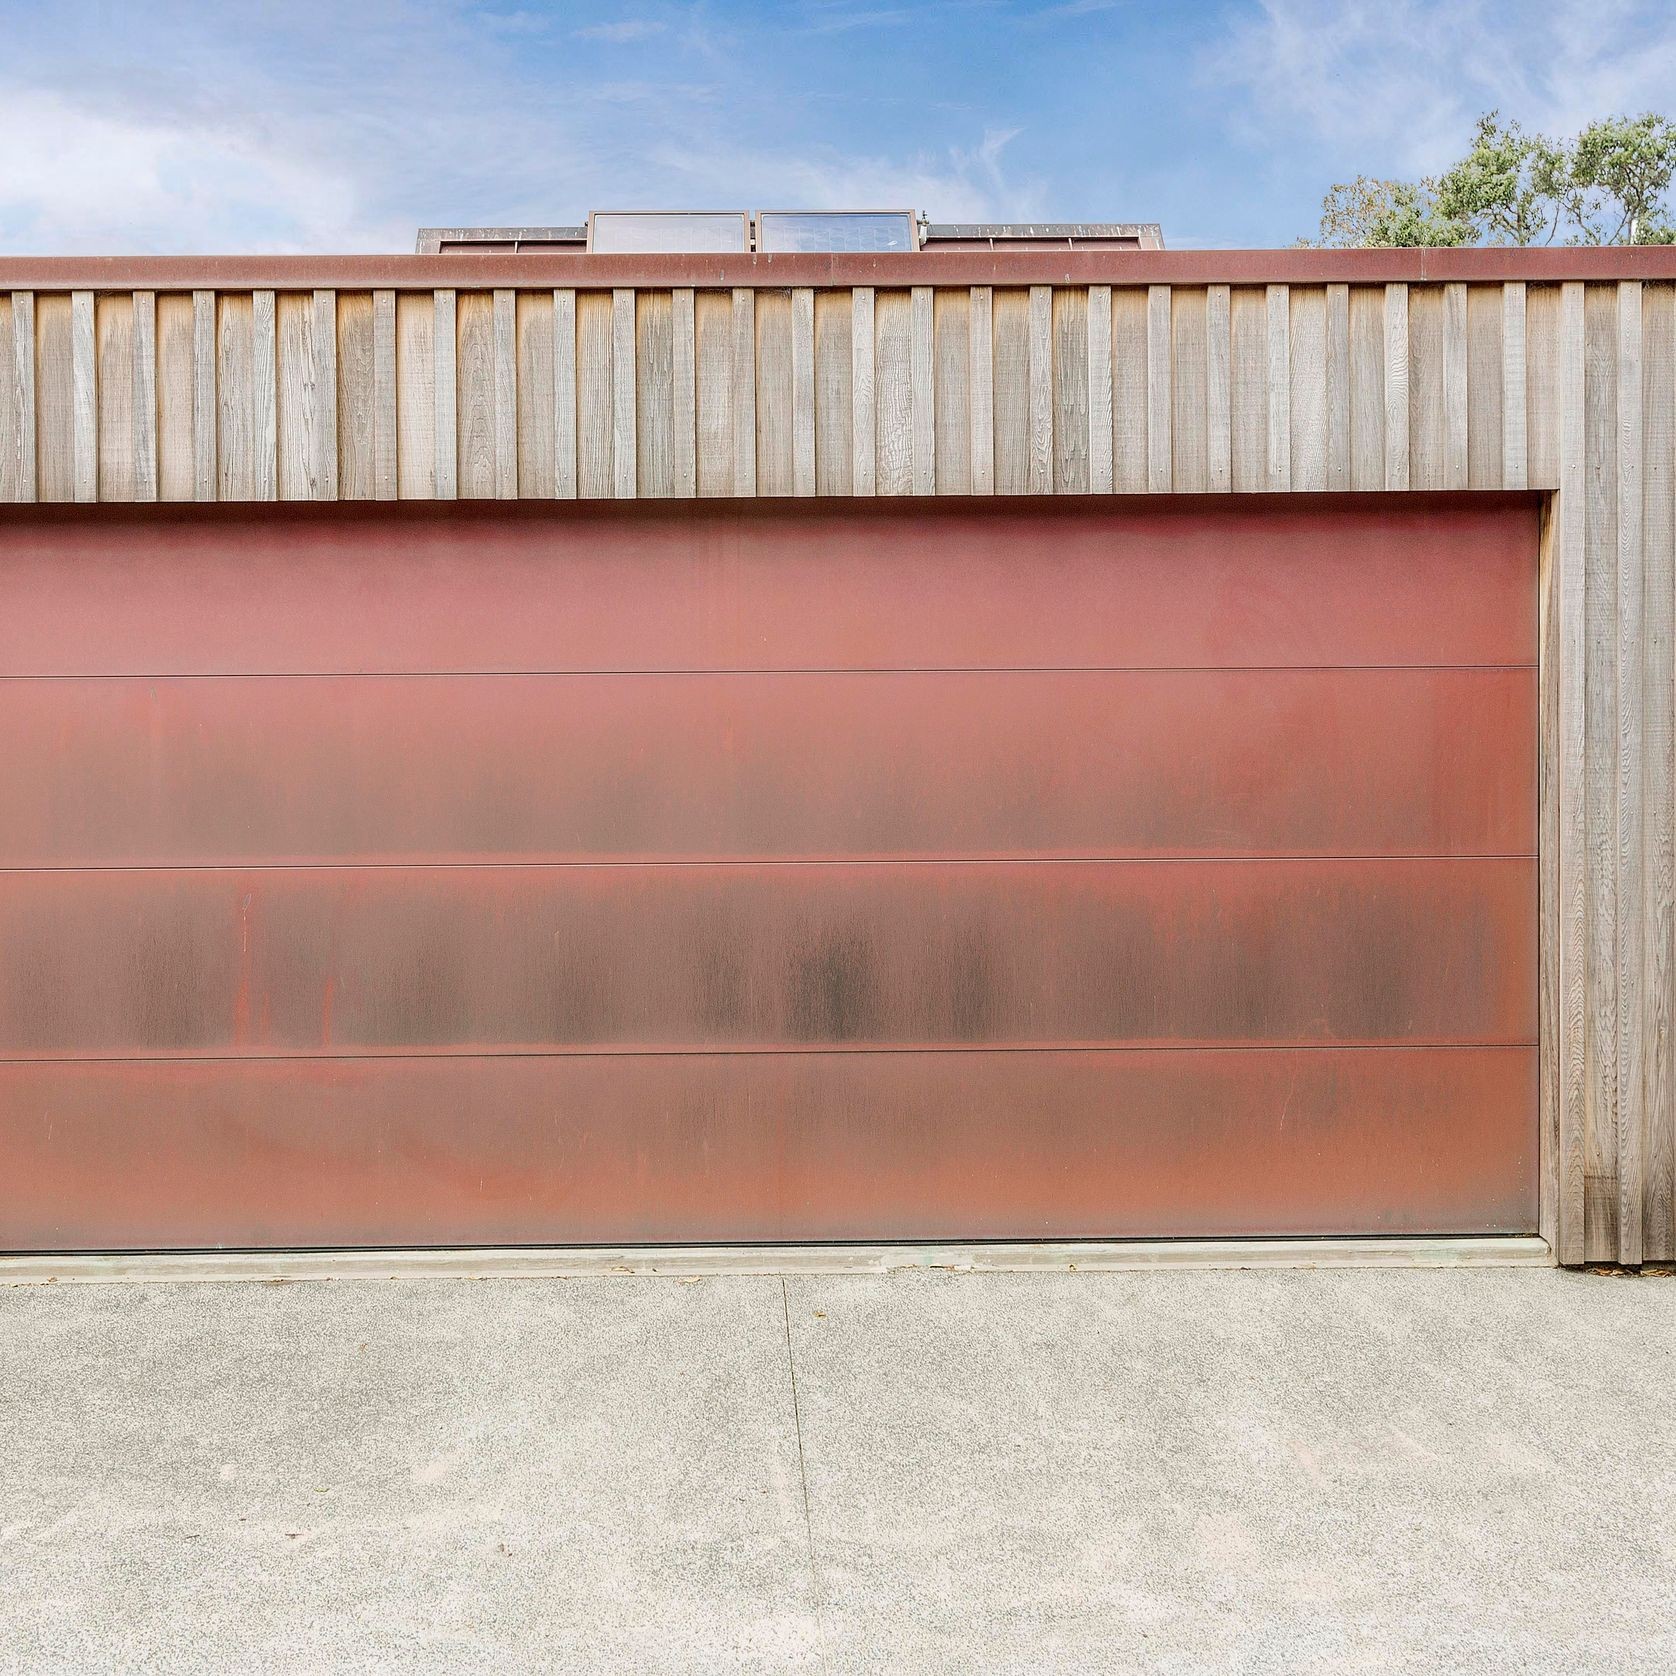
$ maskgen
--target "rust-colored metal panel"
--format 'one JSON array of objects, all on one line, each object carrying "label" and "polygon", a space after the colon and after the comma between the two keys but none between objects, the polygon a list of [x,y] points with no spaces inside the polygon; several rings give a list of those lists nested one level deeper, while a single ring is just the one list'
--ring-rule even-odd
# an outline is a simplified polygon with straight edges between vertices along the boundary
[{"label": "rust-colored metal panel", "polygon": [[1167,1044],[1530,1042],[1536,1034],[1535,863],[1527,858],[1433,860],[731,864],[15,872],[0,875],[0,1054],[9,1057],[631,1047],[1028,1043]]},{"label": "rust-colored metal panel", "polygon": [[83,678],[10,682],[0,701],[0,867],[335,860],[430,862],[718,858],[1534,854],[1537,677],[1529,668],[1335,671],[989,672],[144,679]]},{"label": "rust-colored metal panel", "polygon": [[1514,1049],[781,1054],[0,1066],[0,1248],[26,1249],[464,1244],[1302,1234],[1515,1233],[1536,1227],[1535,1050]]},{"label": "rust-colored metal panel", "polygon": [[1536,497],[1190,497],[1155,501],[847,502],[520,506],[8,509],[0,528],[0,676],[715,669],[1109,668],[1529,664],[1535,642]]}]

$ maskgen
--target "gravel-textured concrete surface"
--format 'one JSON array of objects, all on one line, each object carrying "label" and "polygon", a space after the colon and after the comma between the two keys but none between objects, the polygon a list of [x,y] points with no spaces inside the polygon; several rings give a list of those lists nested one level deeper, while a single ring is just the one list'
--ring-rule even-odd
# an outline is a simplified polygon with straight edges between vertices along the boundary
[{"label": "gravel-textured concrete surface", "polygon": [[1393,1272],[1271,1272],[116,1286],[0,1288],[0,1670],[226,1672],[1118,1672],[1643,1672],[1676,1669],[1676,1281],[1513,1271]]}]

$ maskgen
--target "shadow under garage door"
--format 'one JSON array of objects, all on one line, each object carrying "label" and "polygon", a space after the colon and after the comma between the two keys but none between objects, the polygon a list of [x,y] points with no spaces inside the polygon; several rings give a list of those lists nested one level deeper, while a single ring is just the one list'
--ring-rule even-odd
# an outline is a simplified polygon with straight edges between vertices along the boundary
[{"label": "shadow under garage door", "polygon": [[0,1248],[42,1249],[1531,1231],[1537,1218],[1537,503],[1525,497],[1364,496],[1025,503],[19,510],[0,522]]}]

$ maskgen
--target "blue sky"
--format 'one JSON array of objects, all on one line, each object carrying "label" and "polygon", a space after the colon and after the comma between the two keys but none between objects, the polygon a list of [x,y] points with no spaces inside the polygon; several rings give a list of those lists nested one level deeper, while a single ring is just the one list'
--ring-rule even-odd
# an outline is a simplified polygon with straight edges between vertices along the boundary
[{"label": "blue sky", "polygon": [[1536,127],[1567,130],[1595,115],[1657,109],[1676,116],[1676,7],[1633,0],[968,0],[653,0],[637,5],[544,4],[537,0],[152,0],[141,6],[77,0],[0,0],[0,251],[407,250],[419,223],[573,222],[593,207],[917,207],[938,220],[1072,218],[1160,221],[1172,246],[1283,245],[1312,229],[1323,190],[1354,173],[1415,174],[1442,166],[1461,149],[1476,113],[1494,105]]}]

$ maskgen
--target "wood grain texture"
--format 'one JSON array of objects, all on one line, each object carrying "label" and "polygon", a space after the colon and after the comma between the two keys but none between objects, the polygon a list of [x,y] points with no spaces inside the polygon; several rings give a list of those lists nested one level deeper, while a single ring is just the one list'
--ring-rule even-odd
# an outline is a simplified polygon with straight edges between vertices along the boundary
[{"label": "wood grain texture", "polygon": [[35,338],[31,347],[36,424],[36,476],[38,499],[52,504],[74,500],[74,398],[72,372],[72,304],[68,294],[45,294],[35,298]]},{"label": "wood grain texture", "polygon": [[1328,411],[1327,310],[1325,289],[1311,287],[1290,288],[1289,343],[1291,487],[1299,492],[1320,492],[1328,488]]},{"label": "wood grain texture", "polygon": [[336,314],[339,499],[357,501],[376,498],[374,351],[374,304],[371,292],[343,292],[337,298]]},{"label": "wood grain texture", "polygon": [[70,340],[72,435],[72,495],[78,503],[98,500],[98,433],[94,293],[82,290],[71,293],[71,333]]},{"label": "wood grain texture", "polygon": [[1268,487],[1268,345],[1267,302],[1264,290],[1254,287],[1234,287],[1230,294],[1231,363],[1231,472],[1233,489],[1242,492],[1262,491]]},{"label": "wood grain texture", "polygon": [[933,308],[933,343],[935,435],[934,482],[938,494],[968,494],[972,492],[972,426],[969,408],[971,393],[972,304],[969,290],[941,287],[935,292]]},{"label": "wood grain texture", "polygon": [[1147,486],[1148,446],[1147,361],[1148,296],[1144,289],[1128,287],[1113,289],[1112,351],[1114,489],[1121,493],[1143,493]]},{"label": "wood grain texture", "polygon": [[312,439],[312,470],[316,499],[335,500],[339,494],[339,452],[337,352],[337,296],[333,289],[317,289],[313,295],[313,330],[317,377],[314,435]]},{"label": "wood grain texture", "polygon": [[631,288],[616,288],[612,294],[611,424],[612,436],[612,494],[619,499],[635,499],[637,479],[636,338],[636,292]]},{"label": "wood grain texture", "polygon": [[1092,285],[1087,292],[1087,397],[1089,464],[1089,490],[1095,493],[1111,493],[1114,485],[1113,378],[1112,347],[1112,291],[1110,285]]},{"label": "wood grain texture", "polygon": [[136,499],[134,473],[136,451],[134,444],[134,297],[120,293],[97,297],[95,305],[96,423],[97,454],[95,484],[98,499],[122,503]]},{"label": "wood grain texture", "polygon": [[216,499],[236,502],[255,498],[254,379],[254,323],[251,297],[239,294],[223,294],[216,297],[216,345],[214,386],[216,413],[214,428],[217,452]]},{"label": "wood grain texture", "polygon": [[853,372],[851,338],[854,309],[849,292],[821,290],[814,297],[815,371],[815,460],[817,493],[823,496],[846,496],[853,492],[852,457],[854,438]]},{"label": "wood grain texture", "polygon": [[1089,340],[1088,294],[1081,289],[1065,288],[1051,294],[1051,378],[1050,425],[1052,453],[1052,488],[1055,493],[1088,494],[1090,486]]},{"label": "wood grain texture", "polygon": [[676,491],[673,334],[674,330],[674,301],[670,292],[643,291],[636,298],[634,367],[635,383],[635,436],[637,493],[644,498],[672,498]]},{"label": "wood grain texture", "polygon": [[1586,1248],[1586,1136],[1588,1128],[1588,958],[1590,918],[1587,803],[1585,791],[1586,550],[1585,545],[1585,286],[1569,282],[1559,289],[1557,329],[1557,457],[1559,485],[1555,516],[1556,607],[1559,675],[1556,749],[1558,789],[1558,917],[1552,938],[1558,956],[1558,1142],[1556,1250],[1560,1263],[1580,1263]]},{"label": "wood grain texture", "polygon": [[1385,296],[1382,287],[1352,286],[1349,294],[1350,358],[1349,434],[1350,438],[1350,488],[1361,491],[1382,489],[1385,484],[1386,460],[1385,435],[1386,403],[1385,386],[1386,356]]},{"label": "wood grain texture", "polygon": [[210,290],[193,291],[192,383],[193,498],[198,501],[211,501],[216,498],[218,445],[216,430],[216,294]]},{"label": "wood grain texture", "polygon": [[1645,287],[1642,306],[1643,518],[1642,807],[1643,832],[1642,1091],[1643,1124],[1642,1247],[1644,1261],[1676,1259],[1676,285],[1658,284]]},{"label": "wood grain texture", "polygon": [[1327,488],[1335,492],[1351,489],[1352,412],[1349,285],[1329,284],[1325,289],[1326,317],[1326,414]]},{"label": "wood grain texture", "polygon": [[37,331],[34,294],[15,290],[10,298],[10,412],[12,424],[12,443],[8,451],[11,482],[10,498],[19,503],[34,502],[38,496],[38,409],[35,352]]},{"label": "wood grain texture", "polygon": [[678,498],[693,498],[697,491],[695,294],[691,287],[676,287],[671,295],[671,493]]},{"label": "wood grain texture", "polygon": [[1461,396],[1466,427],[1466,486],[1491,490],[1503,486],[1506,427],[1503,411],[1504,385],[1505,303],[1500,286],[1474,286],[1466,291],[1466,335],[1464,381]]},{"label": "wood grain texture", "polygon": [[992,295],[993,340],[992,361],[993,421],[996,492],[1007,496],[1030,493],[1029,314],[1029,294],[1025,289],[996,289]]},{"label": "wood grain texture", "polygon": [[436,408],[433,330],[436,309],[433,295],[403,292],[396,301],[396,407],[398,496],[403,499],[430,499],[436,495]]},{"label": "wood grain texture", "polygon": [[576,390],[577,493],[583,499],[610,499],[613,493],[613,304],[610,292],[584,291],[576,294]]},{"label": "wood grain texture", "polygon": [[757,427],[756,408],[755,329],[754,319],[755,291],[741,286],[732,292],[732,413],[733,493],[736,497],[750,497],[757,493],[755,439]]},{"label": "wood grain texture", "polygon": [[493,294],[493,416],[494,496],[500,499],[513,499],[518,497],[517,428],[518,419],[517,388],[516,293],[508,288],[497,288]]},{"label": "wood grain texture", "polygon": [[461,291],[456,296],[456,354],[455,358],[457,438],[456,486],[460,499],[492,499],[497,495],[496,363],[497,359],[495,301],[491,292]]},{"label": "wood grain texture", "polygon": [[918,496],[935,493],[936,419],[934,371],[934,337],[933,288],[917,285],[910,292],[910,399],[909,426],[911,438],[911,491]]},{"label": "wood grain texture", "polygon": [[[193,308],[190,294],[158,294],[155,307],[157,342],[157,438],[159,499],[168,502],[190,501],[193,497],[193,387],[192,370]],[[293,353],[289,369],[294,375],[300,355]]]},{"label": "wood grain texture", "polygon": [[1409,287],[1403,282],[1385,286],[1384,307],[1384,487],[1388,490],[1406,490],[1409,486],[1410,425],[1409,410],[1410,354],[1409,331]]},{"label": "wood grain texture", "polygon": [[1643,1260],[1644,1113],[1643,1109],[1644,1037],[1642,982],[1645,955],[1643,757],[1644,580],[1642,286],[1628,280],[1617,285],[1616,396],[1616,538],[1617,596],[1615,601],[1617,702],[1615,951],[1594,950],[1594,957],[1616,967],[1617,1080],[1616,1097],[1617,1262],[1638,1266]]},{"label": "wood grain texture", "polygon": [[434,315],[432,328],[434,417],[432,429],[434,448],[434,492],[439,501],[456,499],[458,492],[457,296],[453,289],[438,289],[434,294]]},{"label": "wood grain texture", "polygon": [[1560,345],[1561,286],[1555,285],[1527,287],[1525,331],[1526,339],[1525,379],[1526,390],[1527,478],[1532,487],[1554,489],[1560,485],[1560,398],[1562,357]]},{"label": "wood grain texture", "polygon": [[816,443],[814,345],[814,293],[812,288],[803,287],[792,290],[791,298],[791,493],[800,497],[813,496],[816,488]]},{"label": "wood grain texture", "polygon": [[1523,282],[1511,282],[1501,288],[1502,314],[1502,348],[1500,366],[1502,383],[1501,408],[1503,422],[1502,441],[1502,486],[1508,489],[1524,489],[1528,484],[1526,346],[1526,288]]},{"label": "wood grain texture", "polygon": [[912,404],[913,350],[912,302],[909,291],[877,291],[875,298],[876,361],[875,384],[877,431],[876,492],[883,497],[914,493]]},{"label": "wood grain texture", "polygon": [[994,384],[994,341],[993,290],[988,286],[973,286],[969,292],[970,323],[969,352],[971,375],[969,406],[971,433],[971,487],[974,494],[992,494],[995,488]]},{"label": "wood grain texture", "polygon": [[697,487],[700,497],[730,496],[733,492],[733,446],[732,391],[733,328],[731,295],[724,292],[705,291],[695,293],[695,340]]},{"label": "wood grain texture", "polygon": [[792,309],[790,292],[785,290],[763,290],[755,299],[756,424],[755,433],[757,492],[766,497],[790,496],[793,488],[792,383]]},{"label": "wood grain texture", "polygon": [[1267,362],[1267,454],[1268,466],[1267,487],[1271,492],[1291,489],[1291,463],[1290,286],[1271,285],[1266,288]]},{"label": "wood grain texture", "polygon": [[1420,491],[1445,488],[1446,431],[1444,399],[1444,317],[1442,287],[1414,286],[1409,293],[1408,417],[1409,421],[1409,488]]},{"label": "wood grain texture", "polygon": [[1206,296],[1200,288],[1173,288],[1171,316],[1171,452],[1172,488],[1177,492],[1204,492],[1208,487],[1208,457],[1206,423],[1208,401],[1206,351]]},{"label": "wood grain texture", "polygon": [[872,287],[856,287],[852,294],[851,352],[852,356],[851,394],[852,404],[852,492],[858,496],[872,496],[876,489],[876,454],[877,414],[875,390],[875,355],[876,321],[875,293]]},{"label": "wood grain texture", "polygon": [[277,498],[277,333],[275,293],[262,288],[252,294],[251,401],[252,465],[252,496],[259,501],[271,501]]},{"label": "wood grain texture", "polygon": [[1169,492],[1173,482],[1172,441],[1171,286],[1148,286],[1146,350],[1147,487],[1150,492]]},{"label": "wood grain texture", "polygon": [[1468,375],[1468,307],[1466,284],[1455,281],[1442,287],[1442,487],[1459,490],[1468,486],[1469,472]]},{"label": "wood grain texture", "polygon": [[557,288],[552,294],[553,327],[552,332],[553,491],[556,498],[575,499],[578,492],[577,420],[578,416],[576,294],[571,288]]},{"label": "wood grain texture", "polygon": [[519,292],[516,301],[517,490],[520,498],[547,500],[555,495],[556,450],[555,446],[554,307],[551,292]]},{"label": "wood grain texture", "polygon": [[373,491],[375,500],[392,500],[398,498],[398,450],[396,364],[396,293],[389,288],[373,292],[372,380],[373,468]]},{"label": "wood grain texture", "polygon": [[1053,427],[1053,287],[1038,285],[1029,288],[1026,367],[1027,411],[1026,447],[1027,451],[1026,486],[1029,493],[1042,494],[1053,492]]},{"label": "wood grain texture", "polygon": [[[131,483],[135,502],[153,502],[158,498],[156,299],[151,291],[138,291],[132,295],[132,382],[131,405],[132,447]],[[273,293],[265,293],[269,376],[269,401],[268,444],[271,457],[273,432],[272,412],[273,322]]]},{"label": "wood grain texture", "polygon": [[1205,334],[1205,424],[1206,488],[1214,493],[1232,489],[1231,294],[1228,285],[1211,285],[1206,292]]}]

